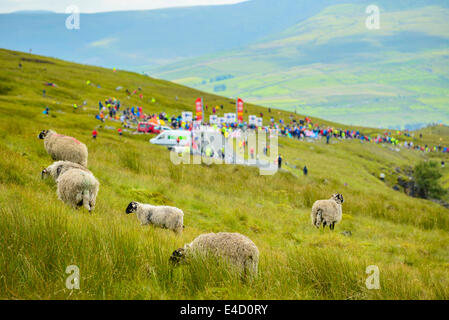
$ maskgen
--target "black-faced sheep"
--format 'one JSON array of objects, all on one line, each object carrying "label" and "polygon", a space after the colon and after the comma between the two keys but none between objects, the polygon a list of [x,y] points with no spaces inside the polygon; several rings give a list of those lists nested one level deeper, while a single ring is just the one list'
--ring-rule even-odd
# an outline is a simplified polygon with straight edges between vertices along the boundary
[{"label": "black-faced sheep", "polygon": [[328,200],[318,200],[313,204],[311,216],[312,220],[312,224],[318,228],[319,228],[322,223],[324,229],[328,225],[331,230],[334,230],[335,224],[340,222],[342,218],[342,204],[344,201],[342,194],[335,194]]},{"label": "black-faced sheep", "polygon": [[135,212],[137,217],[142,225],[146,225],[151,224],[158,227],[165,228],[172,230],[178,233],[181,233],[184,227],[183,222],[183,218],[184,214],[183,211],[177,208],[168,206],[155,206],[147,204],[143,204],[136,202],[131,202],[128,206],[126,210],[126,214],[129,214]]},{"label": "black-faced sheep", "polygon": [[191,243],[187,244],[182,248],[175,250],[170,258],[171,263],[177,264],[187,258],[194,256],[198,254],[203,255],[211,254],[222,258],[233,264],[242,275],[257,276],[259,257],[259,251],[256,245],[247,237],[238,233],[231,233],[221,232],[219,233],[213,233],[203,234],[194,239]]},{"label": "black-faced sheep", "polygon": [[50,176],[56,181],[60,175],[71,169],[78,169],[91,173],[90,171],[81,165],[73,162],[67,161],[58,161],[53,163],[53,164],[42,170],[41,175],[42,179],[47,178],[45,177]]},{"label": "black-faced sheep", "polygon": [[99,182],[91,173],[78,169],[71,169],[60,175],[56,181],[57,183],[57,190],[58,198],[64,202],[74,207],[78,207],[83,206],[90,212],[95,209],[96,199],[99,189]]},{"label": "black-faced sheep", "polygon": [[61,135],[51,130],[43,130],[37,137],[44,140],[44,146],[47,152],[52,158],[54,160],[64,160],[73,162],[81,165],[87,168],[88,151],[87,146],[76,139],[72,137]]}]

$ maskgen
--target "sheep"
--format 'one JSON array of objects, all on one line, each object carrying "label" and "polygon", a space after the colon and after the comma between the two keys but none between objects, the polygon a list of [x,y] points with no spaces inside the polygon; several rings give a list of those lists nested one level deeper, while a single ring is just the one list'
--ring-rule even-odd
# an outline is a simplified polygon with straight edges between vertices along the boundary
[{"label": "sheep", "polygon": [[330,230],[334,230],[335,224],[340,222],[342,218],[342,204],[344,200],[342,195],[337,193],[332,196],[330,200],[318,200],[313,204],[311,216],[312,220],[312,224],[318,228],[319,228],[322,222],[323,225],[323,230],[328,224]]},{"label": "sheep", "polygon": [[183,222],[183,218],[184,214],[183,211],[177,208],[168,206],[155,206],[148,204],[143,204],[136,202],[130,202],[126,210],[126,214],[129,214],[135,212],[137,217],[141,223],[141,225],[146,225],[151,224],[158,227],[165,228],[175,231],[177,233],[181,233],[184,227]]},{"label": "sheep", "polygon": [[37,137],[44,140],[44,146],[47,152],[52,158],[54,160],[64,160],[73,162],[81,165],[87,168],[88,150],[86,145],[72,137],[61,135],[51,130],[43,130]]},{"label": "sheep", "polygon": [[259,257],[259,251],[256,245],[247,237],[238,233],[233,233],[221,232],[219,233],[213,233],[203,234],[194,239],[191,243],[187,244],[182,248],[175,250],[170,257],[170,261],[175,265],[188,258],[198,254],[207,255],[208,253],[223,258],[235,266],[237,271],[245,276],[257,276]]},{"label": "sheep", "polygon": [[81,165],[73,162],[67,161],[58,161],[53,163],[53,164],[42,170],[41,175],[42,179],[47,178],[45,177],[50,176],[56,181],[60,175],[64,174],[67,171],[71,169],[79,169],[89,173],[91,173],[90,171]]},{"label": "sheep", "polygon": [[96,199],[99,189],[99,182],[91,173],[80,169],[70,169],[58,177],[56,181],[57,183],[57,195],[60,200],[76,208],[82,206],[83,206],[90,212],[95,209]]}]

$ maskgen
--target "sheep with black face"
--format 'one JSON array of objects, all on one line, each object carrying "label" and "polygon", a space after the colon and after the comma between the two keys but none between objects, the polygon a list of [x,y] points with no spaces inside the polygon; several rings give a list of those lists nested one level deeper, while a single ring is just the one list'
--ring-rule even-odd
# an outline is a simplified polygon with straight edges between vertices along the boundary
[{"label": "sheep with black face", "polygon": [[340,222],[342,219],[342,204],[344,201],[342,194],[335,193],[329,200],[318,200],[313,204],[311,216],[312,220],[312,224],[318,228],[323,224],[323,228],[329,225],[330,230],[334,230],[335,224]]},{"label": "sheep with black face", "polygon": [[191,243],[187,244],[182,248],[175,250],[170,257],[170,261],[175,265],[194,257],[203,256],[210,254],[213,256],[219,257],[232,264],[237,270],[241,274],[252,277],[257,276],[259,257],[259,251],[256,245],[247,237],[238,233],[233,233],[221,232],[219,233],[213,233],[203,234],[194,239]]},{"label": "sheep with black face", "polygon": [[131,202],[128,206],[126,210],[126,214],[135,213],[142,225],[147,225],[151,224],[157,227],[164,228],[174,231],[177,233],[181,233],[184,227],[183,222],[183,218],[184,214],[182,210],[174,207],[168,206],[155,206],[148,204],[143,204],[136,202]]},{"label": "sheep with black face", "polygon": [[79,169],[89,173],[91,173],[90,171],[81,165],[73,162],[67,161],[58,161],[53,163],[53,164],[42,170],[41,175],[42,179],[46,178],[46,177],[50,176],[56,181],[60,175],[64,174],[66,172],[71,169]]},{"label": "sheep with black face", "polygon": [[87,146],[74,138],[69,136],[65,136],[57,133],[51,130],[43,130],[37,137],[44,140],[44,146],[47,152],[52,158],[54,160],[61,160],[70,161],[81,165],[87,168],[88,151]]}]

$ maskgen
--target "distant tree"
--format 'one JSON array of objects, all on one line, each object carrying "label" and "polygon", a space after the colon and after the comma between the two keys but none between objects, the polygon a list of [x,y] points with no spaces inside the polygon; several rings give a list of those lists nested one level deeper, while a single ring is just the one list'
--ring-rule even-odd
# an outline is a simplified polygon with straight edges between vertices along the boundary
[{"label": "distant tree", "polygon": [[415,182],[417,186],[419,196],[423,198],[427,198],[440,199],[448,192],[440,185],[439,180],[442,176],[438,163],[433,161],[428,162],[422,162],[416,165],[414,169],[414,176]]}]

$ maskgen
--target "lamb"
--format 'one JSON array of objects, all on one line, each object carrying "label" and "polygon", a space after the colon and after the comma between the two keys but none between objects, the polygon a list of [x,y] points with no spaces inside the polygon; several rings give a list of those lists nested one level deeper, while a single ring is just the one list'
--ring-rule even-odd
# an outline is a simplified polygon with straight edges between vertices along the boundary
[{"label": "lamb", "polygon": [[99,182],[91,173],[80,169],[70,169],[56,179],[57,185],[57,193],[60,200],[74,207],[78,207],[83,206],[90,212],[95,209],[96,199],[99,189]]},{"label": "lamb", "polygon": [[129,214],[135,212],[137,217],[140,221],[142,225],[146,225],[151,224],[158,227],[165,228],[175,231],[177,233],[181,233],[184,227],[183,222],[183,218],[184,214],[183,211],[177,208],[168,206],[155,206],[147,204],[143,204],[136,202],[131,202],[128,206],[126,210],[126,214]]},{"label": "lamb", "polygon": [[256,245],[247,237],[238,233],[233,233],[221,232],[219,233],[213,233],[203,234],[194,239],[191,243],[187,244],[182,248],[175,250],[171,255],[170,260],[173,264],[177,264],[185,259],[193,256],[196,254],[206,254],[210,253],[214,255],[225,259],[237,268],[237,271],[245,276],[257,276],[259,257],[259,251]]},{"label": "lamb", "polygon": [[44,146],[47,152],[52,158],[54,160],[64,160],[73,162],[81,165],[87,168],[88,150],[86,145],[72,137],[61,135],[51,130],[43,130],[37,137],[44,140]]},{"label": "lamb", "polygon": [[48,167],[42,170],[41,175],[42,179],[47,178],[45,177],[50,176],[56,181],[60,175],[64,174],[66,172],[71,169],[79,169],[89,173],[91,173],[90,171],[81,165],[73,162],[67,161],[57,161]]},{"label": "lamb", "polygon": [[318,228],[319,228],[322,222],[324,229],[328,224],[330,230],[334,230],[335,224],[340,222],[342,218],[342,204],[344,200],[342,195],[337,193],[332,196],[330,200],[319,200],[315,202],[312,208],[311,219],[312,217],[312,224]]}]

